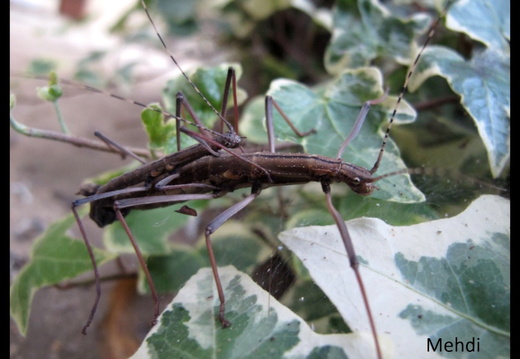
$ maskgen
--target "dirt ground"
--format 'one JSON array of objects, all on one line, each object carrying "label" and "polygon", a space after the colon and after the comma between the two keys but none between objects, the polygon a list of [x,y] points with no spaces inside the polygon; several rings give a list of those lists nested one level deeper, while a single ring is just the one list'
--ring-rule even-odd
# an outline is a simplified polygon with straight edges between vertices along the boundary
[{"label": "dirt ground", "polygon": [[[84,179],[125,164],[118,156],[75,147],[68,144],[26,137],[10,129],[10,252],[11,282],[28,260],[31,246],[35,239],[50,223],[70,213],[70,204]],[[27,335],[22,337],[12,319],[10,329],[10,358],[124,358],[135,349],[135,338],[140,339],[147,330],[147,324],[152,315],[151,299],[140,298],[130,304],[135,310],[126,310],[124,315],[128,321],[123,322],[121,328],[112,329],[106,326],[110,321],[105,315],[111,292],[132,300],[135,287],[132,282],[122,282],[116,289],[110,284],[104,284],[102,300],[95,320],[87,337],[79,333],[88,316],[95,294],[93,287],[60,290],[56,288],[46,288],[37,292],[34,298]],[[111,42],[101,28],[117,15],[116,9],[106,9],[108,2],[91,1],[92,16],[100,16],[96,27],[96,21],[78,27],[58,15],[53,1],[49,6],[36,8],[27,7],[11,2],[11,23],[10,56],[11,90],[17,97],[17,105],[13,113],[18,121],[32,127],[59,131],[53,108],[49,103],[44,103],[35,96],[35,87],[46,85],[41,81],[24,79],[14,76],[24,70],[31,59],[38,57],[58,59],[67,69],[59,74],[63,77],[71,76],[67,68],[94,48],[110,46]],[[140,109],[121,101],[76,89],[71,90],[61,102],[63,114],[72,133],[93,139],[93,130],[98,130],[123,144],[139,147],[147,145],[139,120]],[[138,90],[132,89],[125,91],[124,95],[146,103],[158,100],[160,78],[140,85]],[[99,243],[101,230],[88,221],[86,229],[94,243]],[[126,9],[132,1],[116,2],[119,10]],[[118,308],[124,311],[125,303],[118,303]],[[153,58],[148,51],[146,57]]]}]

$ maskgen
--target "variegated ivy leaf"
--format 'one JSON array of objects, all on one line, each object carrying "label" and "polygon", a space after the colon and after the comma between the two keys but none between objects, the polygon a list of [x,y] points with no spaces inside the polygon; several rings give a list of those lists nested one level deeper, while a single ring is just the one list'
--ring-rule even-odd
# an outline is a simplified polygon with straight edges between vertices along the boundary
[{"label": "variegated ivy leaf", "polygon": [[[410,226],[393,227],[377,219],[361,218],[346,222],[361,264],[360,269],[368,295],[378,332],[389,334],[395,347],[394,358],[410,357],[431,358],[441,357],[440,347],[448,343],[462,342],[467,354],[468,348],[472,348],[471,358],[508,357],[510,348],[510,207],[508,199],[487,195],[475,200],[466,211],[455,217]],[[365,309],[336,226],[294,228],[280,234],[280,239],[301,259],[313,278],[336,306],[353,332],[368,331],[369,325]],[[464,357],[460,351],[447,354],[453,357]]]},{"label": "variegated ivy leaf", "polygon": [[470,37],[485,44],[487,47],[504,50],[509,52],[510,28],[510,1],[504,0],[489,1],[483,0],[473,0],[471,1],[455,1],[449,10],[446,20],[448,28],[460,32],[464,32]]},{"label": "variegated ivy leaf", "polygon": [[[75,222],[74,217],[70,215],[52,224],[36,241],[32,249],[30,261],[24,266],[10,288],[10,297],[11,315],[15,321],[21,333],[25,336],[28,326],[31,305],[35,292],[40,288],[60,283],[92,270],[92,264],[87,252],[87,248],[82,240],[71,238],[66,233]],[[98,266],[115,258],[114,254],[98,248],[93,248]],[[80,211],[80,215],[84,215],[86,211],[84,209]]]},{"label": "variegated ivy leaf", "polygon": [[409,86],[412,91],[430,76],[438,75],[444,77],[454,92],[461,96],[461,103],[473,119],[488,153],[490,169],[495,177],[499,176],[509,162],[510,156],[510,58],[508,54],[491,49],[475,53],[472,59],[468,61],[457,53],[447,48],[436,46],[432,46],[423,53],[422,59]]},{"label": "variegated ivy leaf", "polygon": [[[223,328],[218,320],[219,302],[214,279],[211,269],[207,268],[202,269],[187,282],[170,305],[164,311],[159,318],[158,323],[147,336],[139,349],[132,358],[175,358],[188,357],[201,359],[208,358],[238,359],[251,358],[359,358],[374,357],[372,339],[368,333],[322,335],[313,332],[307,324],[254,283],[248,276],[231,266],[218,268],[226,297],[226,317],[231,323],[231,327]],[[391,350],[387,339],[382,335],[383,349]]]},{"label": "variegated ivy leaf", "polygon": [[351,2],[338,2],[333,15],[334,22],[332,38],[327,50],[324,61],[328,72],[336,75],[347,68],[355,68],[367,66],[376,58],[381,57],[393,58],[400,63],[408,63],[413,59],[415,46],[414,41],[418,36],[426,31],[430,20],[426,14],[420,12],[414,13],[408,17],[404,15],[395,8],[391,10],[379,1],[373,0],[357,0],[357,9],[352,6]]}]

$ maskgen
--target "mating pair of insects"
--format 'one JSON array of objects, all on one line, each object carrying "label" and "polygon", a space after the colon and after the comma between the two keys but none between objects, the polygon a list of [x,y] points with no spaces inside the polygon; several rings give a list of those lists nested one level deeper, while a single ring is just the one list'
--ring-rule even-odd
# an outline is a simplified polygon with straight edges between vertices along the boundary
[{"label": "mating pair of insects", "polygon": [[[176,119],[178,128],[177,136],[182,132],[197,140],[199,144],[183,149],[179,147],[177,152],[141,166],[135,170],[124,174],[99,187],[84,187],[81,192],[86,197],[73,202],[72,208],[93,264],[96,278],[97,296],[84,332],[92,321],[101,293],[96,262],[87,235],[77,211],[78,206],[90,203],[90,217],[101,227],[116,221],[121,222],[134,248],[149,284],[154,301],[154,318],[159,315],[159,299],[145,260],[125,219],[126,214],[132,209],[147,209],[200,199],[213,199],[242,188],[251,188],[250,194],[218,215],[206,226],[205,235],[207,248],[220,302],[218,319],[224,328],[233,324],[226,318],[226,300],[211,242],[211,235],[229,219],[246,207],[259,196],[262,190],[268,187],[307,183],[313,181],[320,183],[326,198],[327,208],[338,228],[346,250],[349,261],[357,280],[370,325],[378,358],[382,356],[376,326],[359,269],[359,263],[347,226],[333,204],[330,184],[343,182],[360,195],[371,195],[376,189],[376,182],[389,175],[375,176],[382,160],[390,128],[407,87],[408,76],[394,109],[376,161],[371,169],[348,163],[341,159],[343,153],[359,132],[371,105],[378,104],[386,99],[386,94],[365,103],[351,131],[339,148],[335,158],[303,153],[276,153],[273,124],[273,108],[277,110],[287,122],[291,124],[280,105],[270,95],[265,98],[266,125],[268,136],[269,150],[260,152],[244,153],[239,150],[245,140],[236,133],[237,123],[231,124],[226,119],[228,93],[232,92],[235,112],[234,117],[237,121],[236,79],[234,71],[229,69],[221,109],[216,110],[186,76],[189,83],[213,110],[220,121],[227,127],[227,131],[214,131],[204,127],[181,93],[177,97],[177,111],[175,115],[165,114]],[[185,111],[193,118],[198,132],[185,127]],[[312,128],[302,133],[292,126],[298,136],[312,138],[314,132]],[[117,144],[103,137],[107,144],[125,153],[129,152]],[[434,32],[430,33],[422,49],[426,47]],[[419,53],[410,71],[410,75],[419,59]]]}]

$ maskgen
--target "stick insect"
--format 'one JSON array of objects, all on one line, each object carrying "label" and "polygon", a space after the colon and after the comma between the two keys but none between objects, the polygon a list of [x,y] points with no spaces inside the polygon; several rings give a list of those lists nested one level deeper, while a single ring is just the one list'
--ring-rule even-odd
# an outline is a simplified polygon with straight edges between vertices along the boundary
[{"label": "stick insect", "polygon": [[[88,197],[73,202],[72,209],[87,247],[95,272],[97,295],[89,318],[82,331],[85,334],[95,314],[101,292],[97,267],[93,252],[86,233],[76,208],[81,205],[92,202],[97,203],[91,212],[91,218],[101,227],[111,223],[117,219],[127,226],[124,218],[125,213],[118,212],[119,217],[112,211],[105,209],[112,206],[115,198],[133,193],[156,191],[160,193],[171,189],[162,186],[171,176],[151,185],[155,179],[199,158],[207,155],[220,156],[219,150],[228,151],[231,155],[241,157],[252,165],[258,167],[246,158],[229,150],[241,146],[244,139],[237,135],[233,127],[225,118],[229,92],[233,92],[235,128],[238,120],[237,103],[236,75],[233,68],[229,68],[222,98],[222,107],[220,111],[216,110],[190,79],[178,64],[174,57],[170,56],[186,80],[222,122],[220,128],[221,133],[225,124],[230,131],[224,134],[216,132],[204,127],[191,107],[182,94],[178,93],[176,99],[177,103],[175,115],[154,108],[153,110],[165,116],[176,119],[178,152],[166,156],[160,159],[144,165],[135,170],[113,179],[103,186],[95,185],[88,185],[81,187],[79,193]],[[129,150],[111,140],[100,133],[95,134],[104,141],[105,145],[73,136],[50,131],[28,128],[18,123],[12,118],[11,123],[14,128],[29,136],[47,138],[97,150],[116,152],[122,155],[130,155],[143,163],[141,159]],[[133,242],[136,253],[148,279],[154,301],[154,317],[159,316],[159,301],[150,275],[147,270],[145,261],[136,243]],[[147,108],[144,104],[88,86],[82,85],[66,80],[60,80],[64,84],[82,88],[89,91],[100,93]],[[180,150],[180,135],[181,131],[199,142],[200,144]],[[200,135],[179,124],[182,122],[193,124],[201,131]],[[183,118],[181,113],[183,109],[189,113],[195,123],[191,123]],[[187,208],[180,212],[193,215],[193,210]],[[211,186],[194,184],[193,187],[201,187],[215,189]],[[305,136],[313,132],[301,133],[294,129],[299,136]],[[168,50],[160,35],[156,32],[165,49]],[[198,198],[211,198],[214,196],[202,195]],[[269,177],[269,173],[264,169],[258,168]],[[147,15],[154,26],[152,19],[146,9]],[[145,206],[149,208],[154,206]]]},{"label": "stick insect", "polygon": [[[202,160],[200,162],[198,161],[192,166],[201,166]],[[215,174],[218,178],[222,178],[223,175],[219,173],[215,173]],[[123,202],[124,204],[128,204],[133,205],[129,202]],[[208,159],[206,158],[203,160],[205,161]],[[188,166],[187,165],[186,170],[188,169]],[[239,181],[241,185],[243,183]],[[275,152],[273,151],[271,150],[271,152]],[[183,170],[185,169],[183,168],[182,168]],[[132,203],[135,204],[135,203],[136,202]],[[222,217],[223,218],[226,216]],[[188,196],[187,198],[189,198]],[[191,198],[193,198],[192,196]],[[242,204],[244,204],[243,202]],[[236,207],[235,208],[236,210]]]},{"label": "stick insect", "polygon": [[[219,160],[206,156],[201,156],[193,161],[165,171],[149,179],[150,185],[136,188],[137,197],[132,190],[123,189],[106,192],[110,199],[108,205],[98,200],[106,197],[95,195],[85,200],[92,203],[91,218],[101,225],[112,222],[116,218],[122,223],[129,238],[135,243],[133,236],[124,219],[125,209],[140,209],[198,199],[210,199],[219,197],[238,188],[251,187],[251,194],[226,210],[209,223],[205,230],[206,244],[218,292],[220,304],[218,317],[223,327],[228,327],[232,324],[225,317],[225,298],[210,237],[221,225],[247,206],[259,195],[262,189],[272,186],[279,186],[304,183],[311,181],[320,182],[327,201],[327,207],[340,231],[351,266],[355,274],[368,316],[378,359],[382,357],[377,331],[359,269],[359,263],[347,228],[337,209],[333,206],[330,184],[334,182],[344,182],[359,195],[369,195],[376,189],[373,183],[387,176],[372,177],[379,167],[394,116],[407,88],[406,81],[393,112],[378,158],[371,170],[344,162],[341,157],[348,144],[356,137],[370,107],[383,101],[387,96],[365,102],[352,131],[338,151],[337,159],[314,155],[300,154],[280,155],[275,152],[272,118],[273,105],[283,115],[281,108],[268,96],[265,104],[269,143],[269,152],[263,153],[243,154],[236,157],[236,161],[227,156],[218,156]],[[431,31],[412,68],[412,72],[422,52],[433,35]],[[80,200],[73,202],[73,210],[79,223],[78,215],[74,208],[85,201]],[[140,258],[138,247],[134,245],[136,252]],[[144,261],[140,259],[141,265],[146,268]],[[86,242],[86,234],[81,230]],[[148,278],[151,285],[152,280]]]}]

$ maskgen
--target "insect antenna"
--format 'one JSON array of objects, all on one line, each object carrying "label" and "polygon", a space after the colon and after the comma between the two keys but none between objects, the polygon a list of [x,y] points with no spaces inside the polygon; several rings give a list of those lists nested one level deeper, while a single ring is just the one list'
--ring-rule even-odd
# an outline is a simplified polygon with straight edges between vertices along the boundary
[{"label": "insect antenna", "polygon": [[[219,118],[223,123],[225,123],[229,130],[234,133],[235,131],[232,125],[224,118],[225,114],[225,104],[227,101],[227,90],[224,95],[224,99],[222,103],[223,108],[222,111],[224,113],[219,112],[202,93],[198,88],[191,80],[170,51],[162,37],[159,32],[153,19],[150,14],[146,4],[144,0],[141,0],[141,3],[150,22],[165,51],[180,71],[183,76],[194,90],[201,98],[212,110]],[[235,91],[233,91],[234,95],[235,106],[235,124],[238,120],[238,116],[236,90],[236,80],[234,80],[233,84]],[[227,85],[229,89],[229,82]],[[232,77],[235,79],[235,76]]]},{"label": "insect antenna", "polygon": [[124,160],[125,155],[129,155],[131,157],[135,159],[142,164],[146,163],[146,161],[141,158],[134,153],[118,143],[111,139],[107,137],[98,131],[95,131],[94,134],[97,137],[107,144],[107,146],[115,148],[115,149],[120,151],[123,158]]},{"label": "insect antenna", "polygon": [[[91,86],[74,82],[70,80],[60,78],[59,81],[60,82],[67,85],[80,88],[96,93],[115,98],[121,101],[127,102],[145,109],[151,110],[163,115],[163,116],[173,118],[179,121],[195,127],[202,131],[206,131],[216,136],[222,135],[221,133],[212,130],[206,127],[200,123],[195,123],[184,118],[180,116],[175,115],[165,110],[159,109],[135,100],[127,98],[111,92],[107,91]],[[44,77],[36,76],[36,78],[40,79],[44,79]]]},{"label": "insect antenna", "polygon": [[408,89],[409,82],[411,77],[415,70],[420,59],[422,54],[426,48],[433,37],[438,26],[441,20],[447,12],[449,7],[453,1],[451,0],[446,3],[446,4],[440,15],[436,20],[430,27],[427,38],[424,43],[416,57],[407,74],[405,80],[389,121],[383,140],[378,156],[374,165],[370,171],[373,175],[378,169],[382,160],[382,159],[389,136],[390,131],[400,104],[404,97]]}]

